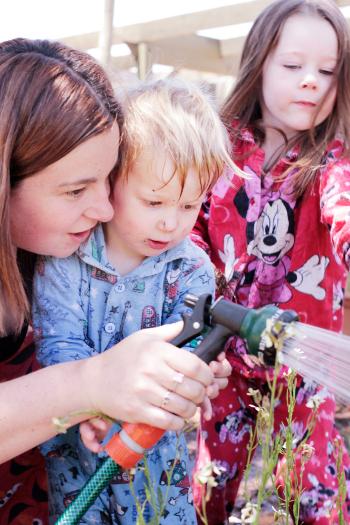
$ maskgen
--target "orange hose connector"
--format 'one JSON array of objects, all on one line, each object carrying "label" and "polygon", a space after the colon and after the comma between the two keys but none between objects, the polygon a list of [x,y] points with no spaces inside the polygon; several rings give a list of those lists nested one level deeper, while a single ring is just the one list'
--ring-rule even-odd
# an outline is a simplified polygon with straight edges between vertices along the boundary
[{"label": "orange hose connector", "polygon": [[164,430],[144,424],[124,423],[121,431],[112,437],[105,447],[106,451],[113,460],[124,469],[131,468],[143,457],[145,450],[150,448],[157,443],[166,430]]}]

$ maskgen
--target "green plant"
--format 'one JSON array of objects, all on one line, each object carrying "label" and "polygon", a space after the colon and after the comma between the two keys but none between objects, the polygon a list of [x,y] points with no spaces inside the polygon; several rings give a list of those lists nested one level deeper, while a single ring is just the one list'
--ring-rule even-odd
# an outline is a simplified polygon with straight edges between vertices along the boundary
[{"label": "green plant", "polygon": [[[175,457],[171,464],[170,468],[165,472],[167,481],[166,486],[166,491],[164,497],[159,486],[158,480],[153,479],[151,475],[147,453],[145,455],[142,462],[136,467],[129,470],[129,487],[135,501],[137,512],[136,525],[159,525],[162,517],[166,509],[166,503],[168,500],[168,494],[172,481],[175,467],[181,456],[179,448],[179,444],[181,433],[177,435],[175,451]],[[136,470],[143,470],[145,475],[146,481],[144,487],[144,498],[137,497],[134,490],[133,481],[134,474]],[[146,522],[145,517],[147,504],[152,510],[152,518]]]},{"label": "green plant", "polygon": [[[316,424],[319,408],[323,401],[323,397],[317,393],[309,398],[307,405],[311,410],[306,426],[306,431],[301,439],[295,435],[294,422],[294,412],[296,401],[298,375],[291,370],[282,373],[281,366],[277,364],[274,370],[272,379],[268,381],[268,395],[262,395],[261,391],[251,389],[247,392],[252,398],[251,407],[257,411],[256,426],[251,431],[248,446],[248,460],[243,479],[245,504],[241,510],[240,517],[230,516],[229,523],[253,524],[258,525],[262,510],[263,501],[273,494],[277,497],[277,508],[273,508],[274,516],[274,524],[287,525],[293,522],[299,524],[300,514],[300,503],[303,492],[303,478],[306,465],[314,453],[314,448],[308,442]],[[197,481],[206,488],[203,498],[201,509],[196,509],[203,525],[209,525],[206,513],[206,504],[210,498],[213,487],[217,487],[217,479],[222,473],[215,463],[211,462],[204,466],[201,471],[197,473]],[[346,493],[346,484],[345,475],[342,469],[342,449],[339,443],[335,444],[336,454],[337,474],[339,487],[337,501],[337,508],[339,525],[345,525],[343,514],[343,509]],[[250,475],[253,455],[257,446],[261,446],[262,464],[257,491],[256,501],[252,501],[248,488],[248,479]],[[274,408],[280,397],[281,393],[279,386],[281,377],[287,384],[286,393],[287,415],[285,424],[280,427],[279,431],[274,431]],[[280,478],[281,485],[277,485]]]}]

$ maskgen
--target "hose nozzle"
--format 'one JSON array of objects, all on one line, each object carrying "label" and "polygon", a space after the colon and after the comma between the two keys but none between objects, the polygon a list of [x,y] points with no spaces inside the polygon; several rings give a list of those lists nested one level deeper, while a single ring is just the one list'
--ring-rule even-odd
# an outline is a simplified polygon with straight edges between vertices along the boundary
[{"label": "hose nozzle", "polygon": [[[280,341],[285,337],[287,325],[298,320],[298,314],[292,310],[282,310],[273,305],[268,305],[258,309],[251,309],[231,302],[220,297],[210,306],[210,296],[200,296],[188,295],[185,300],[186,304],[193,309],[195,318],[201,319],[206,326],[212,327],[212,332],[204,338],[198,349],[198,355],[208,362],[207,353],[212,357],[219,346],[223,348],[228,337],[236,335],[246,340],[249,354],[257,356],[266,366],[274,366]],[[192,326],[188,321],[188,339],[189,341]],[[193,320],[192,315],[188,319]]]}]

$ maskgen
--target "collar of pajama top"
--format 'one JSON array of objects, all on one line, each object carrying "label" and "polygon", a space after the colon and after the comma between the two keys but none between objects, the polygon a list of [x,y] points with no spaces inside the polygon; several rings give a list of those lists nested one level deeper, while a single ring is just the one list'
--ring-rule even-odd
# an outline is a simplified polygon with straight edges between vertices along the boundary
[{"label": "collar of pajama top", "polygon": [[[120,276],[118,272],[108,261],[106,245],[102,226],[98,225],[90,236],[87,242],[82,245],[76,253],[84,263],[116,277]],[[124,276],[129,277],[135,274],[145,276],[150,276],[158,273],[170,262],[179,259],[188,259],[194,257],[193,244],[187,237],[178,245],[164,252],[158,256],[145,258],[134,270]]]}]

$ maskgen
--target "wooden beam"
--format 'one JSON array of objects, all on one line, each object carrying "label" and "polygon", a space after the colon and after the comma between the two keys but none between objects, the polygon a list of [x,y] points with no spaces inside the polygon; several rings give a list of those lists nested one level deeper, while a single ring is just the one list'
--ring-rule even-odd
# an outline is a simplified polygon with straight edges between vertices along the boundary
[{"label": "wooden beam", "polygon": [[[233,75],[237,70],[240,56],[222,57],[220,51],[220,45],[218,41],[195,35],[190,35],[179,39],[165,39],[154,43],[148,44],[148,59],[151,64],[161,64],[170,66],[177,70],[187,69],[224,75]],[[122,69],[127,63],[129,67],[137,64],[137,48],[133,46],[133,54],[128,57],[113,57],[111,66],[115,70]]]},{"label": "wooden beam", "polygon": [[152,63],[164,64],[173,66],[176,70],[184,68],[230,75],[232,68],[231,64],[232,56],[228,59],[222,58],[220,50],[220,45],[219,41],[195,35],[188,35],[181,38],[173,38],[165,39],[149,44],[149,48],[152,59]]},{"label": "wooden beam", "polygon": [[[137,44],[141,42],[153,42],[167,38],[173,38],[193,34],[201,30],[253,21],[266,6],[271,4],[273,0],[250,0],[249,2],[215,8],[211,9],[143,23],[126,26],[118,26],[113,28],[112,44],[124,42]],[[98,45],[98,32],[89,33],[62,38],[61,40],[71,46],[80,49],[85,49],[96,48]],[[338,6],[350,6],[350,0],[337,0]],[[227,49],[233,44],[228,44],[223,47]]]},{"label": "wooden beam", "polygon": [[[148,42],[152,42],[166,38],[172,38],[192,34],[201,30],[252,21],[265,7],[271,3],[271,0],[250,0],[245,3],[226,6],[195,12],[143,23],[126,26],[118,26],[113,28],[113,44],[124,42],[131,43]],[[71,46],[81,49],[95,48],[98,44],[98,32],[61,38],[61,40]]]},{"label": "wooden beam", "polygon": [[[199,36],[195,34],[199,30],[245,22],[253,20],[273,0],[251,0],[249,2],[216,8],[195,13],[186,14],[170,18],[133,25],[113,28],[112,44],[123,42],[128,44],[134,56],[113,58],[111,66],[117,69],[127,68],[136,65],[138,44],[146,42],[150,63],[158,63],[171,66],[178,70],[183,68],[229,75],[237,71],[244,40],[244,36],[225,40],[217,40]],[[73,47],[85,50],[96,47],[98,43],[98,32],[64,38],[62,40]],[[342,7],[350,5],[350,0],[337,0],[337,4]]]},{"label": "wooden beam", "polygon": [[272,3],[271,0],[251,0],[247,2],[190,13],[134,25],[115,28],[115,34],[117,38],[121,38],[123,41],[135,43],[141,41],[153,42],[165,38],[172,38],[195,33],[201,30],[253,21],[260,12],[268,5]]},{"label": "wooden beam", "polygon": [[245,40],[245,37],[238,37],[240,38],[235,38],[223,40],[220,41],[220,52],[222,57],[228,57],[241,54]]},{"label": "wooden beam", "polygon": [[108,69],[107,67],[107,71],[114,71],[119,72],[117,71],[129,69],[133,67],[137,67],[137,62],[134,56],[132,55],[127,55],[129,56],[115,57],[111,57],[110,63]]},{"label": "wooden beam", "polygon": [[[80,50],[86,50],[90,49],[97,48],[99,43],[99,33],[95,32],[91,33],[87,33],[60,38],[59,40],[63,42],[67,45]],[[113,38],[112,39],[112,43],[114,43]]]}]

